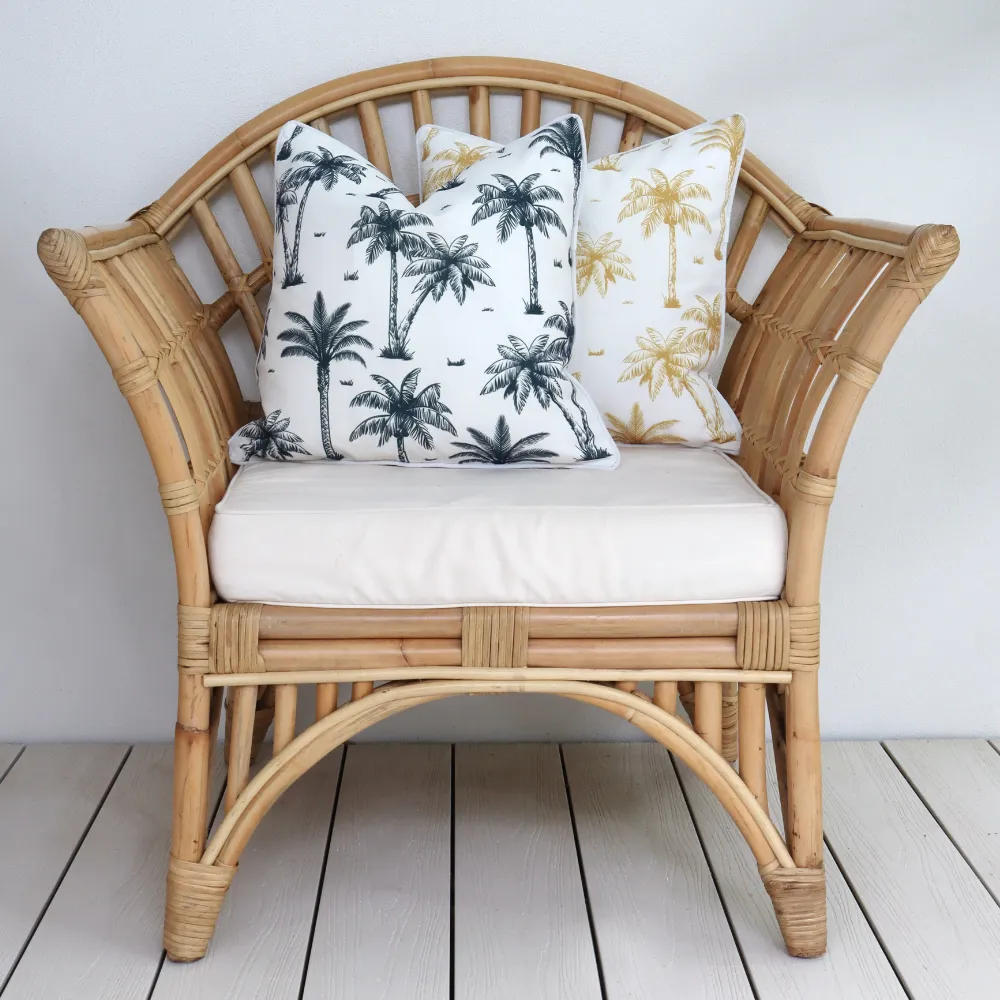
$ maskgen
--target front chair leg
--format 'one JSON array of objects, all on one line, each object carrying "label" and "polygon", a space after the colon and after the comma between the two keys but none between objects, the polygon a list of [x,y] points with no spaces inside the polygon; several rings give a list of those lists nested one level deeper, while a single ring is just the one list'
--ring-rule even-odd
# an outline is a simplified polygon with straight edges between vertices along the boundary
[{"label": "front chair leg", "polygon": [[789,953],[798,957],[814,957],[825,953],[827,940],[825,873],[823,866],[822,782],[818,708],[818,675],[815,670],[795,670],[786,698],[785,727],[785,785],[787,800],[785,819],[789,849],[796,868],[761,871],[765,886],[772,900],[782,935]]},{"label": "front chair leg", "polygon": [[179,682],[178,722],[175,731],[174,796],[171,850],[167,882],[164,944],[168,957],[175,961],[190,961],[204,956],[226,891],[235,869],[199,865],[205,847],[209,811],[210,763],[213,736],[211,697],[200,676],[182,673]]}]

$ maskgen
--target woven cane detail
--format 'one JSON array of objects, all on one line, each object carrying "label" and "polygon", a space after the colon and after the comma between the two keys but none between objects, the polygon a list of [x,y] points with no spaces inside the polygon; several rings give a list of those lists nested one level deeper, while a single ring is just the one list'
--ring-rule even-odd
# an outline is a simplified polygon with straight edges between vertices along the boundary
[{"label": "woven cane detail", "polygon": [[263,605],[258,603],[222,603],[213,606],[210,625],[209,672],[223,674],[255,673],[266,669],[258,650],[259,624]]},{"label": "woven cane detail", "polygon": [[827,934],[825,872],[823,868],[809,869],[761,868],[761,878],[772,902],[777,920],[789,954],[798,957],[815,957],[825,953]]},{"label": "woven cane detail", "polygon": [[789,668],[795,670],[817,670],[819,666],[820,640],[820,605],[788,608],[790,631]]},{"label": "woven cane detail", "polygon": [[190,673],[207,673],[209,666],[210,623],[211,608],[178,605],[178,666]]},{"label": "woven cane detail", "polygon": [[203,956],[213,933],[226,893],[236,871],[236,866],[207,865],[179,860],[171,856],[167,876],[167,902],[164,929],[164,947],[174,961],[193,961]]},{"label": "woven cane detail", "polygon": [[199,509],[199,489],[197,484],[192,478],[174,483],[162,484],[159,488],[162,504],[167,516],[175,516]]},{"label": "woven cane detail", "polygon": [[466,667],[523,667],[527,665],[528,619],[529,609],[521,607],[503,606],[467,607],[463,611],[462,665]]},{"label": "woven cane detail", "polygon": [[837,484],[837,477],[829,478],[816,476],[800,468],[791,482],[792,486],[802,500],[817,505],[828,506],[832,504]]},{"label": "woven cane detail", "polygon": [[738,602],[736,649],[737,664],[743,669],[760,670],[788,670],[790,641],[789,618],[789,608],[783,600],[764,602]]}]

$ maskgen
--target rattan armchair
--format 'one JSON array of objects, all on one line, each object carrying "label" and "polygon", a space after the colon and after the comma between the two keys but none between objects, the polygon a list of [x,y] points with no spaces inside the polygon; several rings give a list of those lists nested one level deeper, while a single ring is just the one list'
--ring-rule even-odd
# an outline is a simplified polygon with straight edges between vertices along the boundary
[{"label": "rattan armchair", "polygon": [[[595,705],[628,720],[683,760],[716,794],[752,849],[790,954],[819,956],[826,942],[818,698],[820,570],[826,526],[842,456],[855,419],[906,320],[953,263],[960,247],[955,229],[940,224],[909,227],[834,217],[802,199],[752,155],[746,155],[739,180],[750,196],[728,254],[728,313],[741,324],[719,383],[745,428],[739,463],[760,488],[778,500],[788,523],[787,572],[782,599],[764,602],[607,608],[477,607],[414,611],[306,608],[219,602],[213,590],[206,540],[213,513],[234,472],[226,441],[253,410],[243,399],[218,330],[239,313],[256,345],[264,323],[257,295],[270,281],[273,226],[249,165],[270,154],[280,125],[293,117],[326,130],[328,117],[357,115],[369,160],[391,174],[379,104],[410,101],[415,127],[431,121],[431,96],[443,91],[468,94],[471,131],[489,137],[491,92],[520,94],[522,134],[539,126],[543,96],[569,101],[589,129],[596,109],[622,120],[621,149],[633,148],[648,134],[674,133],[703,120],[667,99],[617,80],[558,65],[514,59],[452,58],[405,64],[354,75],[315,87],[266,111],[220,142],[159,199],[120,225],[76,231],[49,228],[37,243],[43,266],[92,331],[140,428],[153,463],[171,533],[178,583],[179,703],[176,730],[174,805],[165,930],[168,957],[188,961],[204,955],[242,851],[264,814],[287,787],[325,755],[372,724],[416,705],[457,695],[514,692],[551,693]],[[171,240],[192,218],[229,290],[212,302],[203,302],[171,252]],[[769,219],[791,240],[753,305],[735,291],[758,237]],[[249,273],[242,268],[211,205],[222,192],[234,192],[261,257]],[[209,774],[226,690],[228,774],[224,818],[208,838]],[[770,717],[783,814],[783,832],[769,816],[765,782],[765,705]],[[296,728],[296,696],[301,685],[316,685],[316,720]],[[273,756],[250,781],[250,760],[273,720]],[[336,705],[340,682],[353,682],[350,703]],[[653,681],[652,699],[636,688],[641,681]]]}]

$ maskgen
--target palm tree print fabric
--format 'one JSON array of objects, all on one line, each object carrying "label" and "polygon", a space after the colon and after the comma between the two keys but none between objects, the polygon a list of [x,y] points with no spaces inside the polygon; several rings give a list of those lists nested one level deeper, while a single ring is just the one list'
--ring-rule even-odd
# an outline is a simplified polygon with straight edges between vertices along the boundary
[{"label": "palm tree print fabric", "polygon": [[[736,115],[625,151],[599,158],[574,178],[574,191],[579,204],[579,229],[574,243],[575,305],[568,316],[572,354],[569,367],[593,398],[617,442],[629,444],[683,443],[692,446],[715,446],[735,454],[739,449],[739,421],[705,373],[722,349],[725,293],[725,259],[733,198],[744,150],[745,121]],[[420,161],[424,191],[432,192],[439,186],[427,163],[458,163],[456,150],[485,145],[497,156],[498,144],[440,127],[424,128],[417,134],[427,158]],[[568,163],[576,140],[554,122],[534,133],[533,141],[551,163]],[[462,182],[464,174],[451,172],[450,184]]]},{"label": "palm tree print fabric", "polygon": [[276,142],[274,274],[257,371],[264,416],[240,429],[229,444],[233,462],[325,460],[449,466],[617,466],[618,452],[595,404],[567,370],[574,337],[572,254],[584,151],[580,121],[574,115],[496,151],[478,141],[429,162],[439,187],[417,210],[386,176],[346,145],[299,122],[288,122]]}]

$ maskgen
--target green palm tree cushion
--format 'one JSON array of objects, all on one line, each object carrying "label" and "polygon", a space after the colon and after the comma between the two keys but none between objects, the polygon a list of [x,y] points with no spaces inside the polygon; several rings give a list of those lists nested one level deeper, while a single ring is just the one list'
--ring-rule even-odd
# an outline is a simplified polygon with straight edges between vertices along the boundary
[{"label": "green palm tree cushion", "polygon": [[[706,373],[721,351],[725,295],[725,257],[733,198],[744,148],[745,121],[737,115],[590,162],[578,177],[579,227],[575,245],[576,308],[548,321],[561,327],[573,344],[569,370],[584,385],[603,414],[615,440],[625,444],[672,443],[720,447],[735,454],[739,449],[740,423]],[[503,153],[504,146],[440,126],[425,126],[416,134],[422,193],[429,200]],[[579,140],[561,119],[533,133],[530,140],[550,162],[582,164]]]},{"label": "green palm tree cushion", "polygon": [[[573,277],[568,258],[576,232],[576,176],[583,161],[582,143],[576,166],[549,157],[530,135],[429,198],[418,212],[384,174],[344,144],[299,122],[288,122],[277,136],[273,282],[257,370],[264,416],[240,429],[229,442],[233,461],[322,459],[439,465],[617,466],[619,453],[593,402],[567,370],[571,350]],[[580,119],[572,115],[562,122],[582,136]]]}]

